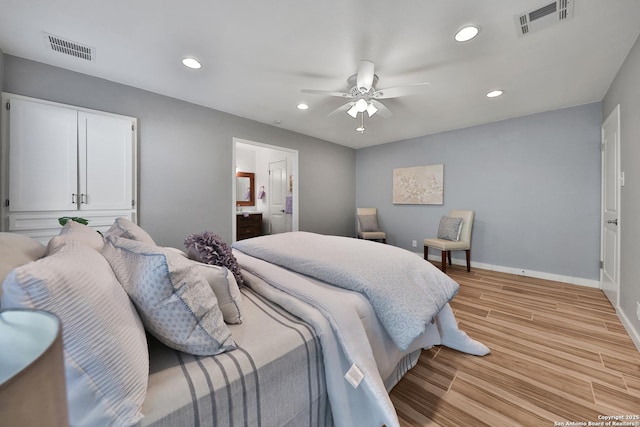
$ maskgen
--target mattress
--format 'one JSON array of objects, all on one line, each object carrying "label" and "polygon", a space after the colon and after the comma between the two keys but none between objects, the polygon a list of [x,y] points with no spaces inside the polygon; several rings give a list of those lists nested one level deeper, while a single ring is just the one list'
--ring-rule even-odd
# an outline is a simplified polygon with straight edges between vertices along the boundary
[{"label": "mattress", "polygon": [[245,287],[241,291],[243,295],[243,324],[229,326],[237,346],[236,350],[213,356],[199,357],[172,350],[149,336],[150,372],[147,395],[142,411],[145,416],[139,426],[167,427],[188,426],[333,426],[326,388],[322,352],[317,335],[308,324]]}]

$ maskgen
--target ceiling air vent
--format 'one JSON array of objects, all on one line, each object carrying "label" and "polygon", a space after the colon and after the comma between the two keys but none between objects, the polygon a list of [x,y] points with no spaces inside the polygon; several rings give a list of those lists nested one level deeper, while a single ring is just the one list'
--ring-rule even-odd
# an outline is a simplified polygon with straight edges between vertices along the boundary
[{"label": "ceiling air vent", "polygon": [[72,56],[81,59],[89,61],[95,61],[95,49],[93,48],[58,36],[43,32],[46,46],[53,51]]},{"label": "ceiling air vent", "polygon": [[574,0],[556,0],[535,10],[519,14],[514,17],[516,25],[518,36],[523,37],[553,25],[569,20],[573,17]]}]

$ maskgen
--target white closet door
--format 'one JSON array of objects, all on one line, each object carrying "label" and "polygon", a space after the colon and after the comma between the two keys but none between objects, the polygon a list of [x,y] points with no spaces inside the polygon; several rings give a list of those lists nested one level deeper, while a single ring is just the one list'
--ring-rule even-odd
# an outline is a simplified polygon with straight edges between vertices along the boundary
[{"label": "white closet door", "polygon": [[9,138],[11,142],[9,150],[10,177],[9,194],[10,203],[9,208],[10,212],[31,211],[77,210],[77,114],[76,110],[16,99],[10,101],[9,118]]},{"label": "white closet door", "polygon": [[80,209],[85,210],[108,209],[132,209],[133,174],[132,160],[133,156],[133,132],[131,119],[79,112],[79,144],[80,190],[82,203]]}]

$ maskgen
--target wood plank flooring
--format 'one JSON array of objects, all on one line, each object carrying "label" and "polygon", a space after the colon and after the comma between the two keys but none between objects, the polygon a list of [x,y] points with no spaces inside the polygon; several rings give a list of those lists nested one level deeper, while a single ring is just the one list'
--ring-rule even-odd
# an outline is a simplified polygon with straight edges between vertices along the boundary
[{"label": "wood plank flooring", "polygon": [[[402,426],[473,426],[563,426],[576,425],[607,425],[602,416],[640,416],[640,355],[618,319],[613,308],[600,290],[545,280],[475,269],[468,274],[464,268],[453,266],[447,271],[461,286],[459,293],[451,303],[461,329],[490,347],[493,353],[484,357],[471,356],[442,347],[424,350],[416,367],[409,371],[390,393]],[[640,426],[640,418],[619,420],[629,426]]]}]

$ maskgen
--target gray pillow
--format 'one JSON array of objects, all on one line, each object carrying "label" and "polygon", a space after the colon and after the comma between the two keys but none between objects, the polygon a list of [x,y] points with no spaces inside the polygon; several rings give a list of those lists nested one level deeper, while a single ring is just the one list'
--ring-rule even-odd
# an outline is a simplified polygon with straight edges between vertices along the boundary
[{"label": "gray pillow", "polygon": [[202,356],[218,354],[235,348],[231,334],[225,323],[215,295],[205,278],[198,270],[194,263],[175,251],[120,237],[107,236],[102,252],[118,279],[137,308],[145,328],[167,346],[183,352]]},{"label": "gray pillow", "polygon": [[358,215],[358,219],[360,226],[360,232],[379,232],[381,231],[379,227],[377,219],[377,215]]},{"label": "gray pillow", "polygon": [[453,218],[445,216],[442,216],[439,225],[437,237],[440,239],[455,241],[459,240],[463,219],[461,218]]}]

